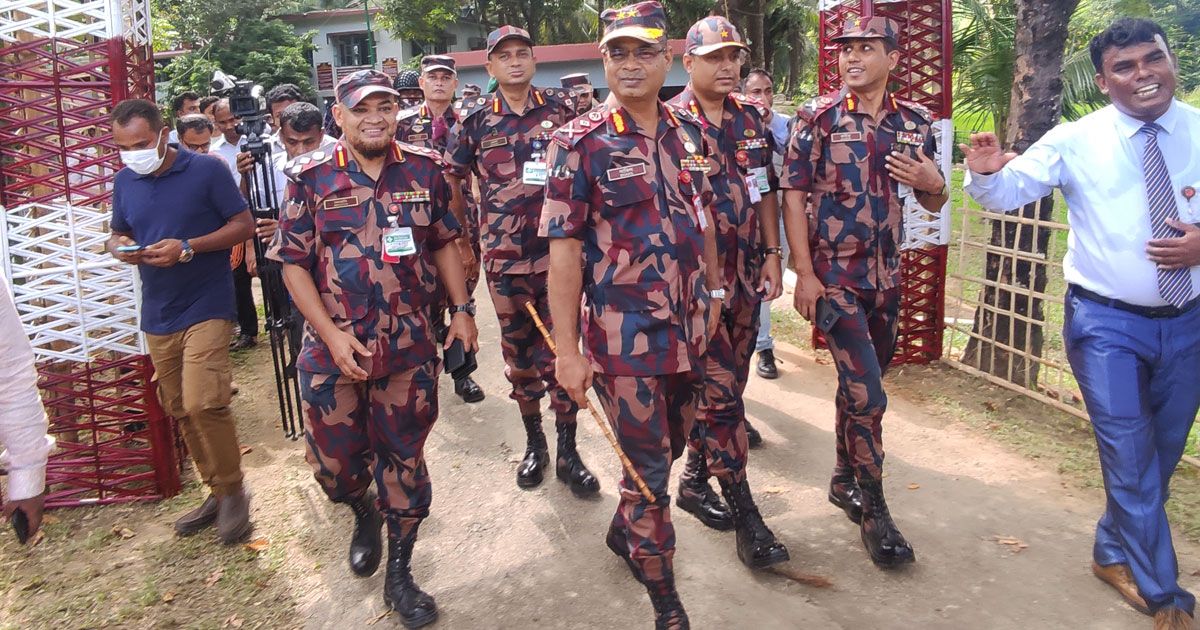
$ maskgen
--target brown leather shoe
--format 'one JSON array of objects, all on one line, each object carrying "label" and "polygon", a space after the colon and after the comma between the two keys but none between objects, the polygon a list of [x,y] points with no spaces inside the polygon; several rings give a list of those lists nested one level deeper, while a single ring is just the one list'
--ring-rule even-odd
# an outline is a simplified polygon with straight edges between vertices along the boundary
[{"label": "brown leather shoe", "polygon": [[177,535],[182,536],[189,536],[197,533],[212,525],[217,518],[218,508],[218,501],[215,495],[210,494],[200,506],[184,515],[175,521],[174,528]]},{"label": "brown leather shoe", "polygon": [[216,521],[219,538],[226,544],[233,544],[243,540],[250,532],[252,528],[249,518],[250,497],[243,487],[234,493],[219,498]]},{"label": "brown leather shoe", "polygon": [[1093,561],[1092,568],[1094,575],[1114,588],[1130,606],[1143,614],[1149,615],[1150,611],[1145,601],[1140,594],[1127,565],[1123,564],[1117,564],[1106,566],[1102,566]]},{"label": "brown leather shoe", "polygon": [[1154,614],[1154,630],[1193,630],[1193,617],[1186,612],[1176,607],[1164,607]]}]

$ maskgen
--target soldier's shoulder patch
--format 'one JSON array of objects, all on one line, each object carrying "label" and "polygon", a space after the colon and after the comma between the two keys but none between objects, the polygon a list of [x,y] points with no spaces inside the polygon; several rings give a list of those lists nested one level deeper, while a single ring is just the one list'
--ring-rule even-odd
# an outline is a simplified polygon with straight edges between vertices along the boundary
[{"label": "soldier's shoulder patch", "polygon": [[471,99],[467,99],[463,101],[463,106],[457,114],[460,120],[465,120],[482,111],[490,110],[491,105],[495,98],[495,94],[487,94]]},{"label": "soldier's shoulder patch", "polygon": [[439,165],[443,164],[442,155],[436,150],[399,141],[395,143],[406,153],[421,156],[436,161]]},{"label": "soldier's shoulder patch", "polygon": [[327,150],[323,149],[319,149],[296,157],[285,164],[283,168],[284,174],[290,179],[294,181],[299,181],[300,176],[305,172],[310,170],[321,164],[329,162],[333,156],[333,148]]},{"label": "soldier's shoulder patch", "polygon": [[932,123],[934,119],[933,113],[925,106],[912,101],[897,98],[896,101],[899,106],[915,113],[924,119],[924,122],[928,123]]},{"label": "soldier's shoulder patch", "polygon": [[571,149],[586,136],[606,126],[609,112],[608,106],[603,104],[575,118],[557,129],[552,136],[554,141],[565,148]]},{"label": "soldier's shoulder patch", "polygon": [[798,109],[796,113],[797,117],[810,122],[814,120],[823,113],[830,110],[838,103],[842,100],[840,93],[832,93],[819,96],[807,102]]},{"label": "soldier's shoulder patch", "polygon": [[701,127],[702,123],[694,112],[689,108],[672,102],[665,105],[668,111],[674,115],[677,119]]},{"label": "soldier's shoulder patch", "polygon": [[758,98],[734,92],[732,95],[735,100],[741,104],[749,106],[756,111],[765,119],[769,118],[771,111],[769,107],[762,101]]}]

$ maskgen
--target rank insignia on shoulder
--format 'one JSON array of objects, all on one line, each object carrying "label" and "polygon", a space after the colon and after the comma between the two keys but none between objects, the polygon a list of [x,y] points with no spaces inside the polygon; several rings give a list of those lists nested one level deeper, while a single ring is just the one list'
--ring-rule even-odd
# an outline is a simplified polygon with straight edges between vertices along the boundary
[{"label": "rank insignia on shoulder", "polygon": [[646,164],[635,164],[631,165],[607,169],[606,174],[609,181],[618,181],[644,175],[646,174]]},{"label": "rank insignia on shoulder", "polygon": [[322,209],[326,210],[330,210],[353,207],[359,205],[359,198],[355,195],[344,197],[326,198],[322,203]]},{"label": "rank insignia on shoulder", "polygon": [[554,127],[554,123],[552,121],[548,120],[544,120],[540,123],[541,127],[542,127],[546,129],[550,129]]},{"label": "rank insignia on shoulder", "polygon": [[429,190],[412,190],[414,191],[394,192],[391,195],[393,201],[404,203],[418,203],[431,201],[431,194]]},{"label": "rank insignia on shoulder", "polygon": [[864,134],[861,132],[843,132],[839,133],[834,133],[830,135],[831,142],[839,143],[848,142],[858,142],[864,140]]},{"label": "rank insignia on shoulder", "polygon": [[588,119],[594,122],[598,122],[602,120],[604,116],[600,112],[596,111],[592,111],[588,113]]},{"label": "rank insignia on shoulder", "polygon": [[896,132],[896,139],[897,143],[920,146],[923,145],[925,141],[925,136],[919,133],[905,132]]},{"label": "rank insignia on shoulder", "polygon": [[709,169],[709,161],[702,156],[695,156],[687,158],[683,158],[680,164],[680,168],[686,171],[690,171],[707,173]]}]

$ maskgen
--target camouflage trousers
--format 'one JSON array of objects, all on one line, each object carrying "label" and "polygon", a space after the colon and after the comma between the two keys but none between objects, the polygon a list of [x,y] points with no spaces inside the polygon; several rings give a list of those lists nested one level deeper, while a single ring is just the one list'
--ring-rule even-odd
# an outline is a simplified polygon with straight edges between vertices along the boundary
[{"label": "camouflage trousers", "polygon": [[548,301],[547,272],[532,274],[487,274],[487,282],[500,326],[502,354],[506,365],[505,375],[513,387],[510,397],[520,403],[534,403],[550,392],[550,406],[556,413],[560,421],[573,423],[578,407],[558,384],[555,375],[553,354],[525,307],[525,303],[532,303],[548,330],[553,330]]},{"label": "camouflage trousers", "polygon": [[715,336],[709,341],[706,357],[704,388],[695,425],[689,435],[688,451],[704,454],[708,471],[711,475],[739,482],[745,478],[748,455],[748,440],[745,427],[745,408],[743,395],[747,385],[751,361],[755,350],[760,316],[760,299],[739,292],[730,305],[723,309],[720,325]]},{"label": "camouflage trousers", "polygon": [[432,498],[432,490],[422,448],[438,415],[437,381],[441,363],[435,359],[407,371],[358,382],[351,381],[340,375],[299,372],[307,444],[306,459],[313,469],[315,477],[331,501],[342,502],[362,495],[374,479],[381,508],[388,522],[390,534],[395,537],[403,536],[418,525],[428,514]]},{"label": "camouflage trousers", "polygon": [[622,448],[655,497],[653,504],[647,501],[626,473],[619,485],[619,502],[612,522],[615,527],[626,532],[631,557],[650,580],[661,580],[670,573],[675,546],[675,536],[669,510],[669,478],[672,462],[683,453],[686,438],[694,422],[703,385],[701,369],[696,372],[685,372],[668,375],[639,377],[595,373],[593,387]]},{"label": "camouflage trousers", "polygon": [[895,351],[899,302],[899,288],[881,291],[833,286],[826,288],[825,296],[840,317],[825,337],[838,371],[838,387],[836,397],[836,440],[837,466],[839,470],[852,470],[858,479],[880,479],[884,456],[881,423],[888,401],[881,381]]}]

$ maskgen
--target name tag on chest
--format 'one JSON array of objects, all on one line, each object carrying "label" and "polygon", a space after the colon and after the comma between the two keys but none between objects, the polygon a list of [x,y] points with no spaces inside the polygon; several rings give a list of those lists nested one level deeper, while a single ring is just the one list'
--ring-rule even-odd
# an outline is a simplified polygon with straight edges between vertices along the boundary
[{"label": "name tag on chest", "polygon": [[646,166],[642,164],[633,165],[607,169],[606,174],[609,181],[617,181],[645,175],[646,171]]},{"label": "name tag on chest", "polygon": [[322,202],[322,208],[326,210],[332,210],[353,207],[359,205],[360,202],[358,196],[352,194],[352,196],[327,198]]},{"label": "name tag on chest", "polygon": [[837,143],[856,142],[864,141],[865,135],[861,132],[841,132],[831,134],[831,142]]},{"label": "name tag on chest", "polygon": [[509,140],[507,136],[487,138],[481,141],[480,148],[485,150],[507,145],[509,144]]}]

